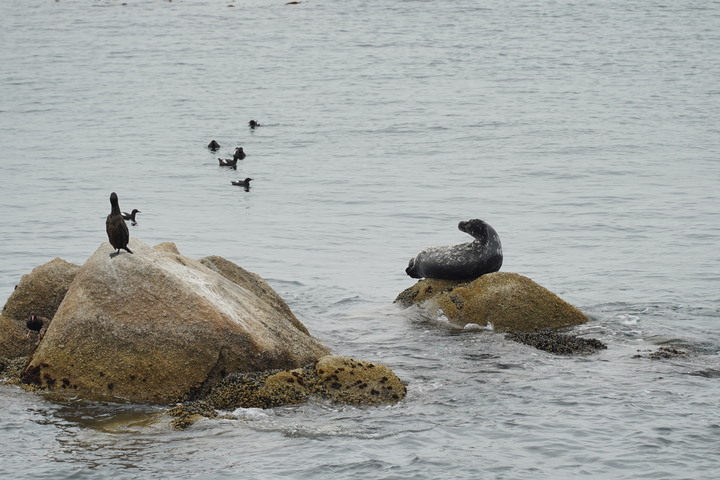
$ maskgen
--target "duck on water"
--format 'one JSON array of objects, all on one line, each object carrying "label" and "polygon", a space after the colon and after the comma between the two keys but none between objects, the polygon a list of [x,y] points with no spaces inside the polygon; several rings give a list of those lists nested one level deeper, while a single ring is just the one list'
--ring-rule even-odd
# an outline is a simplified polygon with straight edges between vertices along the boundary
[{"label": "duck on water", "polygon": [[219,166],[223,166],[234,167],[236,166],[238,160],[236,159],[226,159],[218,158],[219,164]]},{"label": "duck on water", "polygon": [[137,213],[143,213],[137,209],[133,209],[131,213],[123,212],[122,213],[123,219],[125,220],[129,220],[134,223],[136,223],[136,218],[135,218]]},{"label": "duck on water", "polygon": [[249,177],[248,177],[243,180],[241,180],[231,181],[231,184],[236,186],[240,186],[244,187],[246,191],[248,191],[250,187],[250,183],[253,179]]},{"label": "duck on water", "polygon": [[119,254],[121,249],[125,250],[129,253],[134,253],[128,248],[129,236],[129,230],[121,213],[117,194],[113,191],[110,196],[111,212],[107,217],[106,222],[106,230],[109,242],[117,251],[111,254],[111,258]]},{"label": "duck on water", "polygon": [[246,157],[246,153],[244,151],[242,147],[237,147],[234,152],[233,159],[226,159],[218,158],[219,166],[228,166],[232,167],[237,165],[238,160],[242,160]]}]

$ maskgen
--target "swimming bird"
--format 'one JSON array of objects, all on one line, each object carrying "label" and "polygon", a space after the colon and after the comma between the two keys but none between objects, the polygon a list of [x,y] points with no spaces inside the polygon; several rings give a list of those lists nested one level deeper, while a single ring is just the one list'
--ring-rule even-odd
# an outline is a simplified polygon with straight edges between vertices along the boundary
[{"label": "swimming bird", "polygon": [[125,250],[129,253],[134,253],[128,248],[129,236],[129,231],[119,207],[118,197],[116,193],[112,192],[110,196],[111,208],[111,213],[107,216],[106,223],[106,230],[110,244],[118,251],[111,254],[111,257],[118,255],[121,249]]},{"label": "swimming bird", "polygon": [[29,337],[31,331],[40,332],[44,324],[43,320],[39,317],[33,312],[31,312],[29,317],[26,321],[26,327],[29,328],[25,338],[29,338]]},{"label": "swimming bird", "polygon": [[226,159],[218,158],[219,164],[219,166],[224,166],[235,167],[237,163],[238,159]]},{"label": "swimming bird", "polygon": [[256,128],[257,127],[261,126],[258,122],[254,120],[250,120],[248,123],[249,127],[252,129]]},{"label": "swimming bird", "polygon": [[131,213],[122,212],[122,215],[124,220],[129,220],[133,222],[136,222],[136,218],[135,218],[137,213],[143,213],[137,209],[133,209]]},{"label": "swimming bird", "polygon": [[217,141],[213,140],[208,144],[207,148],[211,150],[211,151],[215,151],[220,148],[220,144]]},{"label": "swimming bird", "polygon": [[248,190],[250,186],[250,181],[254,180],[253,179],[248,177],[243,180],[231,181],[231,184],[237,186],[241,186],[245,187],[246,190]]},{"label": "swimming bird", "polygon": [[246,156],[245,152],[244,152],[242,147],[237,147],[235,150],[233,158],[234,161],[241,160],[243,160]]}]

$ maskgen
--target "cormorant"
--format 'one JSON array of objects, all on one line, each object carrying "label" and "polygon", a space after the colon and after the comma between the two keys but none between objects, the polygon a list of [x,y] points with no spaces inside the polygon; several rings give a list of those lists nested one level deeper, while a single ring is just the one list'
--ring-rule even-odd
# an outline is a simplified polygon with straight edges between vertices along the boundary
[{"label": "cormorant", "polygon": [[119,255],[121,248],[132,254],[133,252],[127,247],[129,240],[129,231],[119,207],[118,197],[116,193],[112,192],[110,196],[111,208],[111,213],[107,216],[106,223],[106,230],[110,244],[117,250],[112,256]]}]

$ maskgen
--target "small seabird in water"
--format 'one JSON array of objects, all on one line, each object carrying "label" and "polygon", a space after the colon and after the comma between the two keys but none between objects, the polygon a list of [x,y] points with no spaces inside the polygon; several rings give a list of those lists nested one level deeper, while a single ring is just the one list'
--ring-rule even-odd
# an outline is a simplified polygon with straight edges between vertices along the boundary
[{"label": "small seabird in water", "polygon": [[245,191],[249,191],[250,185],[250,181],[254,180],[253,179],[248,177],[243,180],[231,181],[231,184],[236,186],[240,186],[244,187]]},{"label": "small seabird in water", "polygon": [[258,122],[254,120],[250,120],[248,123],[248,124],[251,129],[256,129],[254,128],[258,127],[262,125]]},{"label": "small seabird in water", "polygon": [[246,156],[245,152],[244,152],[242,147],[237,147],[234,153],[233,160],[237,161],[238,160],[243,160]]},{"label": "small seabird in water", "polygon": [[134,223],[136,222],[136,218],[135,218],[137,213],[143,213],[137,209],[133,209],[131,213],[123,212],[122,213],[123,219],[125,220],[129,220]]},{"label": "small seabird in water", "polygon": [[211,150],[211,151],[215,151],[219,149],[220,147],[220,145],[217,141],[213,140],[208,144],[207,148]]},{"label": "small seabird in water", "polygon": [[219,166],[224,166],[235,167],[237,163],[238,159],[226,159],[218,158],[219,164]]}]

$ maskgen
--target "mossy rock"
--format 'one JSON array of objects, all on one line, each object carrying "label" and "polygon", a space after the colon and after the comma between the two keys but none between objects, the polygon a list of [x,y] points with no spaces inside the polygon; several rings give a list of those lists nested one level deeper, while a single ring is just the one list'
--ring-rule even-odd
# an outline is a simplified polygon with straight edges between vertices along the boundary
[{"label": "mossy rock", "polygon": [[336,356],[330,355],[321,358],[314,368],[321,383],[325,388],[327,398],[336,403],[363,405],[395,404],[406,396],[406,386],[387,366],[375,363],[359,361],[349,357]]},{"label": "mossy rock", "polygon": [[529,332],[547,329],[558,329],[583,324],[590,319],[576,308],[545,288],[528,278],[519,274],[506,272],[496,272],[484,275],[470,282],[465,283],[428,279],[421,280],[398,296],[395,301],[404,306],[418,304],[439,310],[452,323],[461,327],[470,324],[476,324],[482,326],[491,325],[497,332]]},{"label": "mossy rock", "polygon": [[[216,384],[206,396],[173,408],[168,413],[179,418],[172,423],[177,428],[186,428],[201,416],[213,418],[216,414],[215,410],[233,410],[239,408],[270,408],[304,403],[312,398],[327,400],[336,403],[363,406],[371,406],[397,403],[406,397],[406,386],[386,365],[362,361],[347,357],[328,355],[321,358],[314,364],[301,368],[289,370],[278,370],[250,373],[232,373]],[[212,415],[203,414],[203,409],[211,408]]]},{"label": "mossy rock", "polygon": [[27,332],[25,323],[31,312],[42,318],[45,324],[42,331],[46,330],[64,298],[80,267],[58,258],[47,263],[36,267],[29,274],[23,275],[4,306],[0,318],[0,356],[11,358],[30,355],[35,349],[38,337],[36,333],[31,334],[29,338],[25,336]]}]

